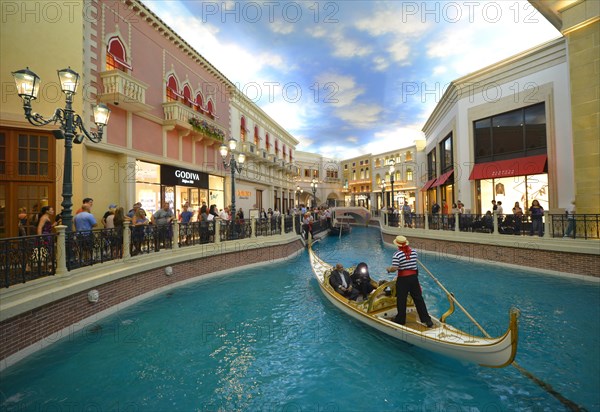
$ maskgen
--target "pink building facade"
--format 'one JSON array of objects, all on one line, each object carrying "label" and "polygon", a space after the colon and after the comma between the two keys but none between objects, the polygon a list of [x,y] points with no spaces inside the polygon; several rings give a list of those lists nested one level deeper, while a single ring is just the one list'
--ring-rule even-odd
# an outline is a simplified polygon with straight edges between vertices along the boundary
[{"label": "pink building facade", "polygon": [[95,17],[83,21],[90,40],[84,44],[84,67],[86,77],[96,90],[96,96],[90,98],[107,104],[112,111],[105,138],[100,145],[87,144],[83,163],[98,165],[98,181],[82,181],[86,195],[100,199],[101,209],[110,203],[116,203],[128,209],[138,200],[149,214],[160,208],[163,202],[169,202],[173,210],[179,210],[187,201],[196,212],[203,203],[216,204],[220,208],[225,206],[225,174],[218,148],[230,135],[230,94],[234,87],[231,82],[141,3],[133,1],[99,1],[95,6]]}]

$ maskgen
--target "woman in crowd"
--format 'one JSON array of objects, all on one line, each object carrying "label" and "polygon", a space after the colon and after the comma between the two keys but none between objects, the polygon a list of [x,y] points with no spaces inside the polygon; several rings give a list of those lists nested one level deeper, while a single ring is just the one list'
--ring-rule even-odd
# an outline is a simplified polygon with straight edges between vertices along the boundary
[{"label": "woman in crowd", "polygon": [[131,255],[134,256],[142,252],[142,243],[144,239],[145,235],[145,230],[149,222],[149,221],[144,210],[140,208],[135,213],[132,219],[132,241],[133,249]]},{"label": "woman in crowd", "polygon": [[530,231],[530,235],[532,236],[536,231],[541,238],[543,235],[543,218],[544,210],[537,199],[532,201],[532,206],[528,209],[530,214],[532,223]]}]

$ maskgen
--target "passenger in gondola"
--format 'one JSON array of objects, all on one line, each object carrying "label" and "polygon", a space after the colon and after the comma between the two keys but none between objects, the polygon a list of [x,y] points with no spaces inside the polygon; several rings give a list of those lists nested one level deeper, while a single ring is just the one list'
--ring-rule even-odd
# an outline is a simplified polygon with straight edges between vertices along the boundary
[{"label": "passenger in gondola", "polygon": [[354,287],[358,292],[362,295],[363,299],[367,299],[369,295],[374,289],[373,285],[371,284],[371,280],[367,264],[361,261],[356,267],[351,277]]},{"label": "passenger in gondola", "polygon": [[331,273],[329,280],[330,284],[334,289],[337,292],[351,300],[356,300],[360,294],[360,293],[357,289],[353,287],[351,278],[348,272],[344,268],[342,264],[338,263],[335,268]]}]

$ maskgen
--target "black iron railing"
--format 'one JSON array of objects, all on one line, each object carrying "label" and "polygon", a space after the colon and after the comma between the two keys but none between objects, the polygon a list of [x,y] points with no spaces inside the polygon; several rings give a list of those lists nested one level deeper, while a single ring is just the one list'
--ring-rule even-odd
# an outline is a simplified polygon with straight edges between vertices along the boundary
[{"label": "black iron railing", "polygon": [[26,236],[14,238],[0,239],[0,286],[5,287],[47,276],[55,275],[56,266],[56,234],[51,235],[33,236]]}]

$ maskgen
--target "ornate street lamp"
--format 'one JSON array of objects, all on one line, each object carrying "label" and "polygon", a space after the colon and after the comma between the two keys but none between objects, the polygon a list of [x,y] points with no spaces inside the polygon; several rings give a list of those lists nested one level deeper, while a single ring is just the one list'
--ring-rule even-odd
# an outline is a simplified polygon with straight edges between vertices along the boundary
[{"label": "ornate street lamp", "polygon": [[299,200],[300,196],[303,192],[303,188],[302,190],[299,185],[298,185],[296,189],[297,203],[297,205],[298,209],[300,205]]},{"label": "ornate street lamp", "polygon": [[103,129],[107,124],[110,114],[109,108],[102,103],[93,107],[94,121],[98,128],[98,132],[91,132],[87,131],[80,116],[74,112],[72,108],[73,96],[75,96],[80,77],[78,73],[69,68],[57,71],[62,91],[66,97],[65,109],[57,108],[50,119],[46,119],[41,115],[32,111],[31,101],[37,99],[40,86],[40,78],[28,68],[12,72],[19,96],[23,99],[23,106],[26,118],[33,126],[43,126],[53,123],[60,123],[60,129],[52,131],[55,139],[65,139],[64,170],[62,197],[62,223],[69,233],[72,229],[72,143],[81,144],[86,137],[96,144],[102,141]]},{"label": "ornate street lamp", "polygon": [[313,195],[313,208],[316,207],[316,195],[318,184],[317,180],[314,177],[311,182],[311,186]]},{"label": "ornate street lamp", "polygon": [[[220,153],[223,159],[223,164],[226,170],[231,169],[231,202],[232,206],[231,211],[231,222],[233,226],[235,219],[236,208],[235,203],[235,173],[241,174],[243,164],[245,161],[245,155],[241,153],[236,152],[237,142],[232,136],[228,141],[228,146],[223,143],[220,147]],[[235,154],[237,153],[237,159],[236,161]]]},{"label": "ornate street lamp", "polygon": [[382,180],[381,185],[381,208],[385,207],[385,194],[386,184],[385,180]]},{"label": "ornate street lamp", "polygon": [[391,182],[391,204],[392,210],[394,207],[394,183],[395,165],[395,161],[392,159],[390,159],[389,162],[390,184]]}]

